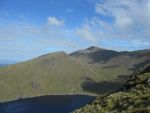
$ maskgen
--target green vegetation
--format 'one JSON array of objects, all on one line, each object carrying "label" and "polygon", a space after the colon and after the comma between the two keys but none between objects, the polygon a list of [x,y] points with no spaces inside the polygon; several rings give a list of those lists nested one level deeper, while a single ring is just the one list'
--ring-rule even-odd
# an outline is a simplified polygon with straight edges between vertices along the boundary
[{"label": "green vegetation", "polygon": [[92,94],[103,94],[111,91],[115,89],[119,86],[127,79],[127,75],[131,73],[137,65],[149,60],[150,56],[149,51],[143,52],[145,51],[139,52],[118,52],[110,50],[106,50],[94,47],[92,47],[87,49],[75,52],[69,55],[63,52],[58,52],[46,55],[41,56],[32,60],[4,67],[0,67],[0,102],[12,100],[20,98],[25,98],[29,97],[46,95],[57,94],[73,94],[77,93]]},{"label": "green vegetation", "polygon": [[150,113],[150,67],[149,67],[146,69],[148,70],[143,72],[138,75],[132,75],[128,81],[121,87],[118,90],[104,96],[98,97],[95,101],[88,105],[72,113]]}]

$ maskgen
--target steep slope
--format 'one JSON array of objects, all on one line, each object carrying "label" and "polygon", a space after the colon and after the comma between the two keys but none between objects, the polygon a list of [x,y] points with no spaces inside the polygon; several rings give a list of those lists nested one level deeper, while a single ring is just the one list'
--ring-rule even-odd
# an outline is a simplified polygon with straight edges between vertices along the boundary
[{"label": "steep slope", "polygon": [[[86,49],[77,51],[70,54],[72,56],[77,58],[81,60],[81,62],[91,68],[96,73],[99,75],[105,76],[104,77],[104,79],[107,80],[107,79],[110,80],[118,79],[119,76],[119,80],[121,78],[125,78],[127,74],[128,75],[130,74],[141,65],[145,65],[149,63],[150,63],[150,50],[142,50],[130,52],[126,51],[122,52],[119,52],[111,50],[104,49],[93,46]],[[96,80],[98,81],[102,78],[99,78],[99,76],[95,76]],[[110,75],[111,72],[111,77]]]},{"label": "steep slope", "polygon": [[90,64],[99,63],[103,63],[107,61],[113,57],[118,56],[119,54],[119,52],[111,50],[102,49],[97,47],[92,46],[86,49],[77,51],[70,54],[72,56],[74,56],[80,58],[86,62]]},{"label": "steep slope", "polygon": [[28,97],[45,95],[56,94],[71,94],[75,93],[98,94],[102,94],[113,90],[122,85],[123,81],[127,80],[129,74],[136,68],[147,64],[150,60],[150,51],[148,50],[129,52],[119,52],[111,50],[108,50],[96,47],[91,47],[86,49],[75,52],[71,54],[67,54],[64,52],[58,52],[45,55],[39,57],[29,61],[17,64],[4,67],[0,67],[0,101],[5,101],[13,99],[24,98]]},{"label": "steep slope", "polygon": [[56,94],[62,94],[77,93],[81,92],[82,94],[82,89],[80,86],[82,79],[86,74],[87,73],[92,75],[92,73],[85,66],[81,64],[79,60],[76,59],[71,57],[65,53],[63,52],[57,52],[59,53],[55,53],[47,55],[42,56],[27,62],[24,62],[19,64],[8,66],[9,67],[0,68],[0,101],[3,101],[13,99],[29,97],[41,95]]},{"label": "steep slope", "polygon": [[150,66],[149,66],[142,71],[136,75],[134,75],[130,76],[130,79],[121,87],[118,90],[111,93],[103,97],[98,97],[95,101],[88,105],[80,109],[75,111],[74,113],[150,113]]}]

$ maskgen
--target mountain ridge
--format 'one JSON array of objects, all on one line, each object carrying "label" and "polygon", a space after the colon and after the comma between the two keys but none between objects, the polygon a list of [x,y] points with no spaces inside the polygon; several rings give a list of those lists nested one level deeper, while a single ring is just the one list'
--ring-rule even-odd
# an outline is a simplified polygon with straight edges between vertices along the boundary
[{"label": "mountain ridge", "polygon": [[125,81],[130,73],[132,73],[134,69],[140,65],[146,65],[149,60],[150,62],[150,51],[145,52],[143,51],[137,52],[133,52],[125,53],[113,51],[114,50],[99,49],[96,47],[91,47],[87,50],[91,50],[92,51],[87,53],[83,53],[77,56],[76,55],[68,54],[62,51],[48,54],[37,57],[31,60],[15,64],[0,68],[0,101],[4,101],[11,100],[19,98],[25,98],[29,97],[46,95],[57,94],[81,93],[92,94],[96,95],[106,93],[111,91],[122,85],[122,80]]}]

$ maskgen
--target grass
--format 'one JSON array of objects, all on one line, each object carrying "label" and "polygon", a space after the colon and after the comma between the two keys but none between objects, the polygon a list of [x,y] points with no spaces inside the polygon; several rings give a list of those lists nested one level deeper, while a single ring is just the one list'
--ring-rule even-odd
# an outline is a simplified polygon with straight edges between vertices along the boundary
[{"label": "grass", "polygon": [[[149,113],[150,111],[150,83],[146,80],[150,79],[150,73],[143,73],[145,74],[138,75],[130,78],[127,82],[123,87],[121,87],[119,91],[116,91],[107,95],[102,97],[103,96],[97,97],[97,99],[95,101],[90,104],[89,104],[84,107],[73,112],[74,113]],[[125,90],[120,90],[123,88]]]},{"label": "grass", "polygon": [[[20,98],[25,98],[29,97],[46,95],[57,94],[71,94],[75,93],[94,94],[98,94],[99,88],[94,91],[90,90],[90,91],[83,88],[82,85],[85,81],[85,78],[89,77],[90,78],[97,84],[102,83],[106,81],[111,83],[120,81],[118,77],[118,75],[127,75],[132,72],[128,69],[132,66],[127,63],[131,62],[131,60],[133,64],[141,62],[145,60],[144,58],[139,59],[137,58],[126,58],[119,56],[115,58],[110,59],[108,62],[103,63],[99,62],[93,63],[92,64],[87,62],[88,58],[89,57],[83,58],[85,57],[78,58],[74,56],[68,55],[66,53],[62,52],[56,52],[58,53],[54,53],[42,56],[26,62],[24,62],[17,64],[4,67],[0,67],[0,102],[17,99]],[[118,67],[105,68],[103,67],[114,65],[114,64],[119,65]],[[118,88],[119,85],[114,86]]]}]

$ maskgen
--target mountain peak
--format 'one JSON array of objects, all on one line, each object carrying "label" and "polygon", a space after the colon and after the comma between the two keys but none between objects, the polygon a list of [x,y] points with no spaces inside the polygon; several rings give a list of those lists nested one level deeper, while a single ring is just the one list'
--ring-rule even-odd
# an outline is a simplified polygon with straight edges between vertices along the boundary
[{"label": "mountain peak", "polygon": [[105,49],[93,46],[90,47],[82,50],[79,50],[70,54],[70,55],[74,55],[87,54],[101,51],[102,50],[107,50]]},{"label": "mountain peak", "polygon": [[85,50],[88,50],[92,52],[100,50],[105,50],[105,49],[93,46],[90,47]]}]

